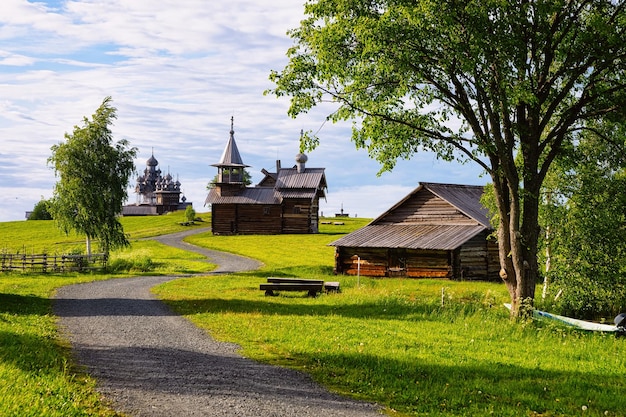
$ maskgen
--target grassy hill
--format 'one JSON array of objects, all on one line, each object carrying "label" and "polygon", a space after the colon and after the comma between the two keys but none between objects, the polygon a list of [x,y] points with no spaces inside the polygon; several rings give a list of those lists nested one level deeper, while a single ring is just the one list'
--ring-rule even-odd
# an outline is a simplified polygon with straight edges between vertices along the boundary
[{"label": "grassy hill", "polygon": [[[626,366],[622,358],[626,341],[613,336],[583,333],[541,322],[511,323],[502,304],[508,297],[501,284],[437,280],[375,279],[331,275],[335,250],[326,244],[366,223],[367,219],[346,219],[344,225],[323,224],[318,235],[216,236],[205,233],[188,238],[189,242],[205,247],[230,251],[264,261],[262,270],[239,274],[183,278],[155,287],[155,292],[167,303],[218,339],[239,343],[243,354],[258,360],[303,370],[335,391],[384,405],[389,415],[478,416],[619,416],[626,407]],[[126,218],[122,220],[133,247],[112,254],[113,274],[62,275],[0,274],[0,415],[15,416],[116,416],[94,392],[94,381],[74,368],[66,344],[59,336],[51,309],[50,296],[58,286],[91,280],[150,273],[205,272],[212,268],[196,256],[142,238],[189,228],[181,225],[182,213],[164,216]],[[0,222],[0,250],[23,251],[80,250],[84,245],[82,238],[61,236],[52,222]],[[309,298],[300,293],[287,293],[268,298],[258,288],[267,276],[295,276],[340,281],[342,293]]]}]

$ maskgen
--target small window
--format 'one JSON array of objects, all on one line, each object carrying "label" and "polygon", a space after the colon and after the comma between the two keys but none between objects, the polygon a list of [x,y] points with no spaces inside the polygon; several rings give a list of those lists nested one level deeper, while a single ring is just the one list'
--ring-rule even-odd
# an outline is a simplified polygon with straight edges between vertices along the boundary
[{"label": "small window", "polygon": [[263,210],[263,214],[266,215],[270,215],[271,213],[271,209],[268,205],[268,207],[264,207]]},{"label": "small window", "polygon": [[298,206],[294,206],[293,210],[293,214],[300,214],[301,212],[300,207]]}]

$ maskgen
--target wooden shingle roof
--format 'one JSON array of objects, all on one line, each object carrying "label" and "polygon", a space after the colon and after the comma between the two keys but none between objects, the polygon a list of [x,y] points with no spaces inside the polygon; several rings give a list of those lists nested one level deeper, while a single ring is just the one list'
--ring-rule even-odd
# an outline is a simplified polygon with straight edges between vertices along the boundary
[{"label": "wooden shingle roof", "polygon": [[297,168],[281,168],[277,175],[276,183],[274,187],[250,187],[242,189],[235,195],[221,196],[216,189],[211,189],[205,201],[205,204],[280,204],[283,199],[312,199],[317,196],[324,197],[326,188],[325,168],[307,168],[302,172],[297,172]]},{"label": "wooden shingle roof", "polygon": [[329,244],[331,246],[386,248],[426,249],[439,250],[453,250],[460,246],[468,240],[486,229],[479,225],[435,225],[431,224],[419,225],[390,224],[376,225],[370,224],[347,235]]},{"label": "wooden shingle roof", "polygon": [[281,168],[278,173],[276,185],[276,189],[311,189],[326,188],[325,169],[323,168],[308,168],[304,169],[304,172],[298,172],[296,168]]},{"label": "wooden shingle roof", "polygon": [[480,233],[491,229],[487,209],[483,207],[480,201],[484,188],[479,186],[431,183],[420,183],[420,185],[399,202],[369,224],[331,243],[330,246],[384,248],[428,249],[437,250],[453,250]]},{"label": "wooden shingle roof", "polygon": [[231,118],[231,127],[229,139],[218,164],[212,164],[212,166],[219,167],[248,167],[248,165],[244,164],[236,143],[234,136],[233,118]]},{"label": "wooden shingle roof", "polygon": [[251,188],[242,189],[236,196],[221,196],[215,188],[211,189],[205,201],[205,205],[208,204],[261,204],[272,205],[281,203],[281,197],[273,188],[261,187],[253,187]]}]

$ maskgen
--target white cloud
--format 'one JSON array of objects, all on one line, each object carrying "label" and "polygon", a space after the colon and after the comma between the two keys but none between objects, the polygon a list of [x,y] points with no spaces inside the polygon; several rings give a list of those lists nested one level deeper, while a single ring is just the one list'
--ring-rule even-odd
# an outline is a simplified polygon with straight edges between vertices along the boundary
[{"label": "white cloud", "polygon": [[54,0],[31,2],[24,0],[3,0],[0,21],[0,168],[6,199],[0,200],[0,221],[23,219],[23,211],[31,209],[41,196],[50,197],[55,180],[53,171],[45,164],[52,145],[59,142],[86,116],[90,117],[106,96],[112,96],[119,113],[113,129],[116,139],[127,138],[138,148],[137,170],[142,171],[153,149],[162,169],[178,175],[188,200],[193,201],[197,210],[202,211],[206,184],[215,174],[213,163],[217,162],[228,138],[231,115],[235,118],[235,136],[245,162],[252,166],[253,179],[259,180],[261,168],[273,169],[277,158],[286,166],[293,164],[301,129],[320,131],[321,146],[309,155],[309,166],[325,167],[329,184],[328,201],[321,206],[323,211],[333,213],[341,208],[364,217],[374,217],[386,210],[420,181],[482,183],[477,169],[436,162],[431,155],[420,156],[409,162],[401,162],[393,173],[376,176],[379,166],[349,141],[350,124],[324,124],[327,108],[315,110],[294,120],[287,116],[288,100],[262,95],[272,85],[268,79],[270,70],[282,68],[287,61],[285,54],[292,41],[285,34],[303,18],[303,5],[295,0],[278,0],[270,3],[253,0],[222,2],[163,0],[114,0],[105,2]]}]

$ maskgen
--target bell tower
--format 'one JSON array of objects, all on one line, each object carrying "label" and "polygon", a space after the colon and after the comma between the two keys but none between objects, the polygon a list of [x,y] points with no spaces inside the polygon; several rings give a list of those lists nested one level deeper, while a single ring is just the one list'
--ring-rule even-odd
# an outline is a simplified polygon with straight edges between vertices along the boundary
[{"label": "bell tower", "polygon": [[234,117],[231,117],[231,123],[230,136],[219,163],[210,165],[218,168],[217,179],[215,183],[215,190],[222,196],[232,196],[237,194],[241,189],[245,188],[244,175],[244,169],[249,166],[243,163],[242,159],[237,147],[234,136]]}]

